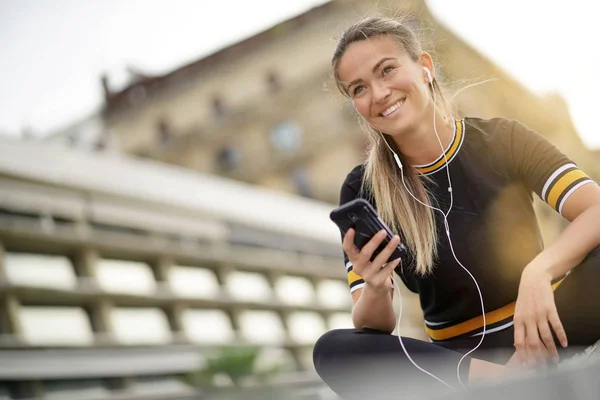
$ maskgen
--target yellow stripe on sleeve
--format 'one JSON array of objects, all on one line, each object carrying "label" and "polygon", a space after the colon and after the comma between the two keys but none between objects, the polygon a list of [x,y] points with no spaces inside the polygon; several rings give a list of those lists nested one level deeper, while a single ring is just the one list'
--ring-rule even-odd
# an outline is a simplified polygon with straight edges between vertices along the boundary
[{"label": "yellow stripe on sleeve", "polygon": [[363,280],[361,279],[363,278],[353,271],[355,270],[350,270],[348,273],[348,284],[351,285],[355,282],[359,280]]},{"label": "yellow stripe on sleeve", "polygon": [[559,198],[570,185],[579,179],[588,177],[582,170],[577,169],[567,173],[560,178],[553,186],[550,190],[547,202],[553,209],[557,210],[557,203]]}]

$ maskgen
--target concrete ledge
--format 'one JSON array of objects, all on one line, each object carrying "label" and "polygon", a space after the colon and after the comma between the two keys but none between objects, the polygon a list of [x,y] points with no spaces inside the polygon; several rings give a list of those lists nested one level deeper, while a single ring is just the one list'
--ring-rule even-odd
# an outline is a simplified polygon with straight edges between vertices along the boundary
[{"label": "concrete ledge", "polygon": [[179,374],[202,367],[203,357],[197,347],[189,346],[162,346],[160,347],[134,348],[121,347],[117,348],[63,349],[41,350],[12,350],[0,351],[0,380],[6,380],[101,378],[113,376],[134,376]]}]

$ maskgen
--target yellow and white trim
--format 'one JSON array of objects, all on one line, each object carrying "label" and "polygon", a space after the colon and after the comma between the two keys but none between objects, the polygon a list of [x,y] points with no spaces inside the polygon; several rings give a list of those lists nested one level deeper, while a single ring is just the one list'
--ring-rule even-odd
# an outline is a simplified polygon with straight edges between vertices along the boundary
[{"label": "yellow and white trim", "polygon": [[[467,334],[471,332],[476,332],[470,336],[476,336],[481,335],[484,321],[483,316],[479,316],[460,323],[439,329],[435,326],[444,325],[443,323],[438,324],[425,321],[425,329],[430,338],[434,341],[441,341],[450,339]],[[512,318],[514,314],[516,302],[511,303],[495,310],[489,312],[485,314],[485,323],[486,327],[496,324],[502,323],[503,324],[486,329],[486,333],[491,333],[505,329],[513,325]],[[564,278],[552,284],[552,288],[556,289],[562,282]]]},{"label": "yellow and white trim", "polygon": [[584,185],[593,182],[590,178],[573,163],[568,163],[558,168],[547,180],[543,187],[541,195],[542,199],[548,203],[555,210],[562,214],[562,208],[566,201],[575,190]]},{"label": "yellow and white trim", "polygon": [[424,165],[416,165],[414,166],[419,174],[426,175],[432,174],[442,169],[445,165],[447,159],[449,163],[456,157],[464,141],[465,134],[465,121],[456,119],[454,122],[454,129],[453,138],[451,142],[445,150],[445,154],[439,157],[431,163]]},{"label": "yellow and white trim", "polygon": [[[346,264],[347,277],[348,283],[350,290],[350,294],[356,290],[360,289],[364,287],[365,283],[361,276],[356,273],[353,269],[352,263],[349,260]],[[391,285],[392,289],[394,287],[393,272],[390,275]]]}]

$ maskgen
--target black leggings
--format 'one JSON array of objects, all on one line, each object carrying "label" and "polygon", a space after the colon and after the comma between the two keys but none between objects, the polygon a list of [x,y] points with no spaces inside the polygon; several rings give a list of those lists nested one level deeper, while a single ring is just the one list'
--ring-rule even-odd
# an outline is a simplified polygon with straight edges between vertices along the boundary
[{"label": "black leggings", "polygon": [[[313,360],[317,373],[342,399],[418,398],[429,392],[448,390],[446,386],[417,369],[407,358],[396,336],[371,330],[341,329],[327,332],[314,345]],[[596,248],[585,260],[570,273],[555,291],[555,303],[569,342],[568,349],[563,349],[555,339],[561,360],[600,340],[600,248]],[[431,343],[403,337],[403,342],[409,355],[420,366],[456,388],[461,387],[457,377],[457,365],[462,356],[478,344],[480,337]],[[480,348],[462,361],[460,372],[461,381],[466,384],[471,357],[502,364],[506,363],[513,353],[514,330],[512,326],[504,330],[486,335]]]}]

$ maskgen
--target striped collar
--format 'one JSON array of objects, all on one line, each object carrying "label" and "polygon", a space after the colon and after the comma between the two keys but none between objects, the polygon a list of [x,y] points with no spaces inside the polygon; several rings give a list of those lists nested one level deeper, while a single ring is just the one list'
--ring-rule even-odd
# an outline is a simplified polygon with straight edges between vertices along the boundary
[{"label": "striped collar", "polygon": [[464,140],[465,134],[465,127],[464,120],[460,120],[456,119],[453,128],[453,139],[445,151],[445,157],[442,155],[432,162],[425,165],[416,165],[414,166],[419,174],[426,175],[430,175],[444,168],[446,157],[448,161],[448,164],[455,158]]}]

